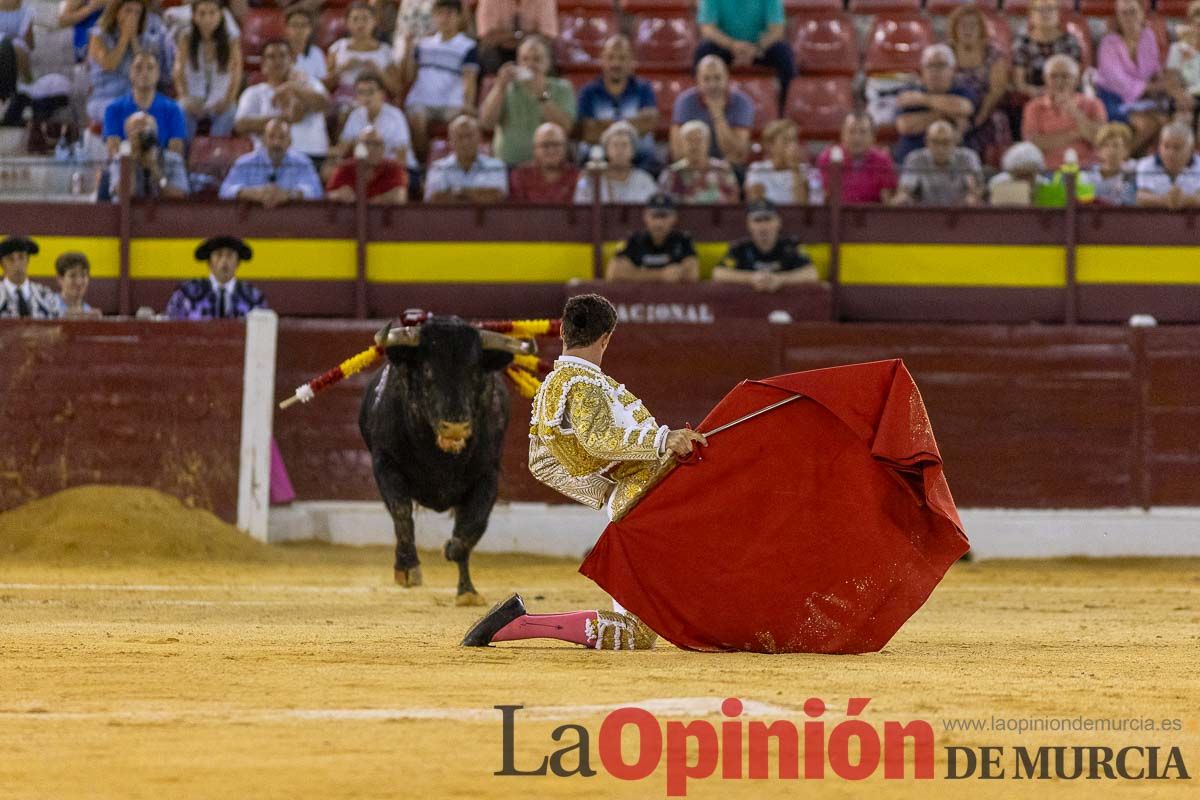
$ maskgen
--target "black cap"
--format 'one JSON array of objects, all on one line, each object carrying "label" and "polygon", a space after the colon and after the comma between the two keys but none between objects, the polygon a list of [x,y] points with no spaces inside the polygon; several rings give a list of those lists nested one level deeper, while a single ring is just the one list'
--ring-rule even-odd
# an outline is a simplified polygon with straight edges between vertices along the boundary
[{"label": "black cap", "polygon": [[769,200],[764,198],[752,201],[747,204],[746,211],[747,217],[764,214],[775,215],[779,215],[776,206]]},{"label": "black cap", "polygon": [[195,259],[206,262],[214,252],[221,249],[230,249],[236,252],[240,261],[249,261],[252,257],[252,250],[244,241],[237,237],[229,236],[216,236],[206,240],[199,245],[195,252]]},{"label": "black cap", "polygon": [[0,259],[13,253],[24,252],[30,255],[36,255],[39,251],[39,246],[30,238],[19,236],[10,236],[0,241]]},{"label": "black cap", "polygon": [[656,193],[649,198],[646,203],[646,209],[654,211],[675,211],[675,205],[673,198],[669,194],[663,193]]}]

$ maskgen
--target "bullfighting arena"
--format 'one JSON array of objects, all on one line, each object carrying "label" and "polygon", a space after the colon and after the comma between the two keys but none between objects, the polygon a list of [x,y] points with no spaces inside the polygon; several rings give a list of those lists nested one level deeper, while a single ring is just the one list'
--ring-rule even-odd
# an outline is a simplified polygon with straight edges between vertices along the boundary
[{"label": "bullfighting arena", "polygon": [[[1035,795],[1160,797],[1193,796],[1200,762],[1200,563],[1194,558],[959,562],[926,604],[879,654],[855,656],[686,653],[662,642],[651,652],[592,652],[554,641],[521,642],[473,651],[456,646],[481,609],[454,606],[455,570],[436,553],[423,552],[425,586],[406,590],[392,585],[389,548],[258,544],[210,516],[148,490],[83,488],[32,503],[0,517],[4,564],[0,585],[0,742],[0,796],[7,798],[232,798],[665,797],[665,760],[643,781],[620,781],[599,768],[595,740],[605,714],[624,705],[641,706],[661,720],[719,720],[722,698],[741,698],[747,719],[802,721],[807,698],[823,698],[827,729],[844,720],[848,697],[871,698],[861,718],[880,728],[885,721],[927,720],[935,732],[935,780],[865,780],[774,780],[706,778],[687,782],[688,797],[865,796],[1010,797]],[[946,780],[946,746],[1149,746],[1178,747],[1192,780]],[[604,607],[604,595],[576,571],[577,561],[483,552],[473,562],[476,585],[490,602],[519,590],[533,609]],[[496,705],[516,705],[515,766],[528,771],[558,747],[550,732],[568,722],[589,729],[595,777],[493,776],[503,765],[502,720]],[[1179,720],[1180,730],[1064,731],[951,731],[957,720],[1011,719]]]}]

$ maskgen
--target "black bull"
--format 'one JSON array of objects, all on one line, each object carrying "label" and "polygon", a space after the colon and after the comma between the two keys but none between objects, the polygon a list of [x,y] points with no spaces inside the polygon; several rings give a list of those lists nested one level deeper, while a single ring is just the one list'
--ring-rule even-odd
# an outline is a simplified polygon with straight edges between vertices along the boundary
[{"label": "black bull", "polygon": [[508,396],[501,370],[512,362],[514,352],[532,352],[532,343],[477,329],[454,317],[434,317],[421,325],[384,329],[379,340],[386,343],[388,363],[367,385],[360,412],[359,428],[371,454],[375,480],[396,529],[395,581],[403,586],[417,586],[423,582],[415,542],[413,516],[414,502],[436,511],[454,510],[454,531],[442,550],[446,558],[458,564],[457,604],[466,605],[483,603],[471,582],[468,563],[471,552],[485,531],[497,494],[501,453],[508,417]]}]

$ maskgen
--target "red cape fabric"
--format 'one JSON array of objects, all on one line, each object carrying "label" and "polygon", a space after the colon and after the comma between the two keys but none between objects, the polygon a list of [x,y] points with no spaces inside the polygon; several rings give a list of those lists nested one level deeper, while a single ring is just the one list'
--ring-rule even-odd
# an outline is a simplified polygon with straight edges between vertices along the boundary
[{"label": "red cape fabric", "polygon": [[660,635],[680,648],[708,651],[859,653],[880,650],[928,597],[948,569],[969,547],[942,469],[942,463],[920,392],[899,359],[809,371],[739,384],[697,428],[703,432],[796,393],[805,397],[713,436],[699,463],[677,467],[619,522],[609,525],[579,569]]}]

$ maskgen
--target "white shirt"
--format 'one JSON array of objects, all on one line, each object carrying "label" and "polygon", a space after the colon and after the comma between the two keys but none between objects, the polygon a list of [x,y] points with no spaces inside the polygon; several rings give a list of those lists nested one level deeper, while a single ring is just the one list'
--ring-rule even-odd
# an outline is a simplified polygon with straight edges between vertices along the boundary
[{"label": "white shirt", "polygon": [[423,38],[416,45],[417,76],[405,100],[406,106],[460,108],[464,105],[463,72],[477,73],[479,68],[474,40],[460,32],[448,40],[443,40],[440,32]]},{"label": "white shirt", "polygon": [[312,79],[323,80],[327,75],[327,65],[325,53],[315,45],[310,45],[305,53],[296,56],[294,65],[296,69]]},{"label": "white shirt", "polygon": [[1157,155],[1151,155],[1138,160],[1136,172],[1136,187],[1138,191],[1146,191],[1156,195],[1166,195],[1173,186],[1178,186],[1185,195],[1194,195],[1200,193],[1200,156],[1194,156],[1189,164],[1173,179],[1165,172],[1161,161]]},{"label": "white shirt", "polygon": [[437,193],[448,191],[456,192],[466,189],[493,188],[499,190],[504,197],[508,195],[507,168],[500,159],[479,153],[468,170],[464,171],[459,164],[456,155],[452,153],[436,161],[430,166],[425,185],[425,200]]},{"label": "white shirt", "polygon": [[233,295],[237,281],[236,277],[232,278],[228,283],[222,285],[210,272],[210,282],[219,301],[222,299],[221,290],[224,289],[225,293],[223,300],[225,308],[216,309],[220,317],[228,317],[232,309]]},{"label": "white shirt", "polygon": [[[388,44],[379,42],[375,50],[369,51],[350,50],[351,39],[345,38],[336,41],[329,47],[329,54],[335,65],[339,66],[353,60],[369,61],[378,73],[383,74],[392,62],[392,53],[391,48]],[[363,68],[347,70],[341,74],[339,80],[339,91],[352,94],[355,82]]]},{"label": "white shirt", "polygon": [[358,106],[347,117],[339,141],[343,143],[355,141],[364,128],[373,125],[383,139],[388,158],[396,158],[400,148],[405,151],[405,163],[407,167],[416,169],[417,164],[411,143],[410,130],[404,113],[391,104],[385,103],[374,121],[369,120],[366,106]]},{"label": "white shirt", "polygon": [[[329,143],[324,114],[319,112],[312,112],[303,117],[299,122],[292,124],[291,129],[293,147],[308,155],[323,158],[328,154]],[[274,117],[281,115],[282,111],[274,102],[275,87],[266,82],[247,87],[239,99],[235,119],[240,120],[247,118]],[[311,76],[307,76],[307,86],[314,91],[318,91],[323,95],[327,94],[321,83]],[[252,137],[257,147],[261,145],[261,137],[256,134]]]},{"label": "white shirt", "polygon": [[31,302],[31,295],[30,282],[28,279],[18,287],[5,276],[3,283],[7,292],[15,299],[19,293],[24,298],[27,303]]},{"label": "white shirt", "polygon": [[[649,173],[634,167],[624,181],[617,181],[606,175],[599,175],[601,202],[615,204],[643,204],[658,191],[658,186]],[[575,204],[588,204],[592,202],[594,190],[590,173],[582,171],[577,182],[574,197]]]},{"label": "white shirt", "polygon": [[[750,163],[748,168],[745,183],[746,188],[755,185],[764,186],[765,198],[777,205],[795,205],[793,189],[794,183],[794,173],[788,169],[777,169],[769,159]],[[809,205],[824,204],[824,191],[819,170],[806,167],[804,171],[809,191]]]}]

